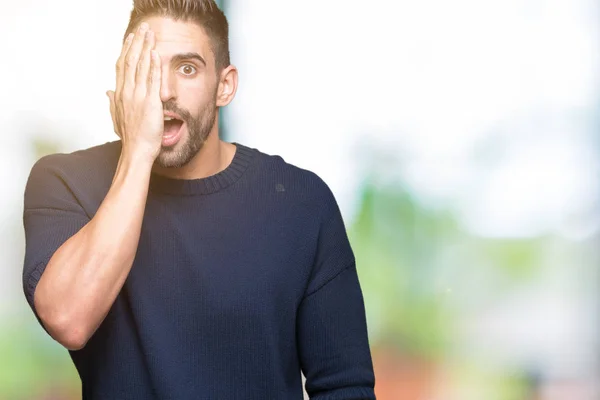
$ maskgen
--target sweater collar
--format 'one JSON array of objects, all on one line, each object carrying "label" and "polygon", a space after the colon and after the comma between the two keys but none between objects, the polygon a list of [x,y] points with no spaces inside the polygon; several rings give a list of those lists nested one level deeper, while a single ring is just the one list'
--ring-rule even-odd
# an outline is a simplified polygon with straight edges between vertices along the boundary
[{"label": "sweater collar", "polygon": [[232,161],[225,169],[218,173],[204,178],[196,179],[175,179],[152,173],[150,180],[150,190],[153,192],[187,196],[192,195],[204,195],[216,192],[226,188],[238,180],[250,165],[255,155],[255,150],[235,142],[231,142],[237,147]]}]

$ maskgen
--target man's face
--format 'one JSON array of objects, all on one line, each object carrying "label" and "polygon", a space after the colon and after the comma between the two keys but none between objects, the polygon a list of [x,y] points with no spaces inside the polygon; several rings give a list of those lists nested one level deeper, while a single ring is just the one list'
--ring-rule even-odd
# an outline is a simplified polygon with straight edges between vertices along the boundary
[{"label": "man's face", "polygon": [[218,82],[214,57],[210,45],[210,40],[201,27],[195,23],[178,21],[163,17],[153,17],[145,20],[155,34],[157,50],[162,62],[162,73],[160,94],[165,114],[173,113],[173,121],[165,121],[165,129],[163,137],[163,146],[155,162],[162,167],[178,168],[188,163],[200,150],[213,128],[217,112],[216,101]]}]

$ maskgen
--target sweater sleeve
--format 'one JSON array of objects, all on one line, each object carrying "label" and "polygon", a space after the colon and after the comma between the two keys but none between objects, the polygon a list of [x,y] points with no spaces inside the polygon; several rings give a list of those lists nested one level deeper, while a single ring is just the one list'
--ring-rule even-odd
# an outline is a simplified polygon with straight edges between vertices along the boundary
[{"label": "sweater sleeve", "polygon": [[25,253],[23,269],[23,287],[25,296],[36,317],[45,329],[35,309],[34,300],[35,289],[49,261],[56,250],[67,240],[81,229],[90,219],[76,199],[69,180],[66,167],[60,165],[57,160],[61,155],[44,157],[36,163],[31,170],[24,194],[24,209],[23,220],[25,235]]},{"label": "sweater sleeve", "polygon": [[306,379],[305,388],[311,399],[320,400],[352,400],[375,399],[374,388],[375,381],[368,339],[364,302],[355,265],[355,259],[346,232],[340,211],[331,191],[327,188],[321,207],[322,213],[318,247],[312,274],[305,295],[300,304],[297,317],[297,338],[301,366]]}]

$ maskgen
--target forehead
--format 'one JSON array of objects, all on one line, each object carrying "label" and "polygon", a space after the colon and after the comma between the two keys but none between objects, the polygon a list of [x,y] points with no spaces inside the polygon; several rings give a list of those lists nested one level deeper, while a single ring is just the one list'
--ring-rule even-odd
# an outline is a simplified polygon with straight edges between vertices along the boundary
[{"label": "forehead", "polygon": [[143,20],[148,23],[151,30],[155,33],[156,43],[155,47],[161,57],[165,57],[169,58],[175,54],[185,52],[197,52],[206,60],[211,53],[210,48],[210,42],[208,37],[201,26],[194,22],[176,21],[167,17],[154,16]]}]

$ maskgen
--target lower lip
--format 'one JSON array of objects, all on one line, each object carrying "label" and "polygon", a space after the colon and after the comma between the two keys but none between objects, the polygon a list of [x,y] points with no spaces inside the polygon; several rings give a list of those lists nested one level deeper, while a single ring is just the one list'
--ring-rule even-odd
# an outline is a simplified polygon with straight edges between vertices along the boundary
[{"label": "lower lip", "polygon": [[185,124],[183,123],[180,127],[180,129],[174,134],[167,136],[163,136],[162,141],[162,146],[167,147],[175,145],[180,139],[181,137],[183,128]]}]

